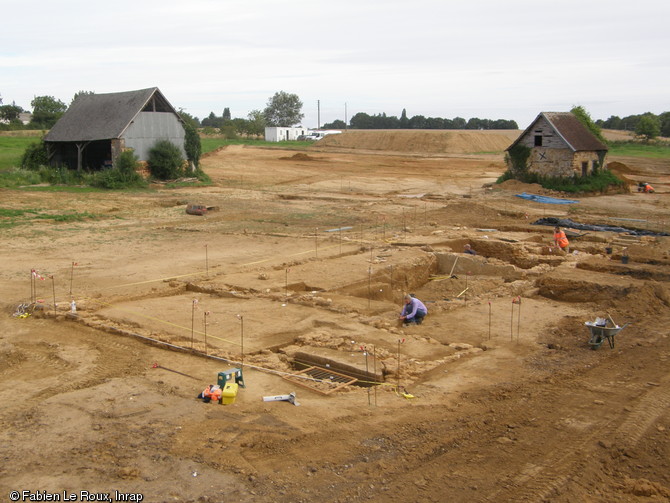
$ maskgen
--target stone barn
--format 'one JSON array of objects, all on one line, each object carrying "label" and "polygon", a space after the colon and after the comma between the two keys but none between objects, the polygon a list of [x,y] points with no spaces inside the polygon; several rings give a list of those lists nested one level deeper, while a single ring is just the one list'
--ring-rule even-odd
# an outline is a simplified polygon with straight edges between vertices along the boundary
[{"label": "stone barn", "polygon": [[80,170],[84,168],[95,170],[111,166],[121,152],[131,147],[140,161],[147,160],[151,148],[160,140],[168,140],[177,146],[186,158],[184,147],[185,132],[182,119],[157,87],[140,90],[105,94],[86,94],[78,96],[65,113],[44,138],[51,165],[63,165]]},{"label": "stone barn", "polygon": [[[542,112],[507,150],[508,165],[515,163],[514,157],[519,155],[519,146],[527,147],[524,151],[529,153],[526,163],[529,171],[544,176],[561,177],[584,176],[590,175],[596,170],[605,166],[605,159],[608,147],[603,143],[584,126],[575,115],[569,112]],[[509,165],[510,170],[514,170],[514,165]]]}]

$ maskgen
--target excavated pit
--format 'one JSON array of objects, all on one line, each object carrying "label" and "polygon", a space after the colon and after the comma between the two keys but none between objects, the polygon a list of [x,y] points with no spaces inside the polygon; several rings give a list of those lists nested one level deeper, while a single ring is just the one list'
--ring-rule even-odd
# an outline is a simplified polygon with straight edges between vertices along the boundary
[{"label": "excavated pit", "polygon": [[[436,368],[464,357],[471,357],[503,340],[492,337],[490,329],[471,321],[486,318],[486,307],[506,319],[510,298],[525,297],[524,305],[539,310],[548,302],[563,302],[563,308],[532,320],[534,333],[542,333],[545,326],[558,325],[565,315],[583,316],[583,304],[625,298],[631,307],[642,286],[640,281],[655,276],[664,282],[670,275],[670,266],[659,269],[636,263],[623,265],[602,251],[603,240],[576,242],[577,255],[566,257],[547,246],[545,237],[520,233],[495,233],[485,229],[481,237],[452,239],[399,247],[387,246],[375,250],[359,249],[320,260],[293,261],[289,267],[254,268],[232,274],[213,274],[198,281],[169,280],[169,290],[112,304],[80,305],[81,318],[90,326],[152,338],[194,351],[227,359],[234,363],[244,358],[247,363],[295,373],[311,367],[326,369],[355,379],[363,387],[399,378],[418,378]],[[428,306],[429,316],[421,327],[399,327],[397,318],[404,293],[413,293]],[[643,292],[648,305],[667,305],[670,296],[662,287]],[[173,313],[169,324],[153,318],[152,313],[160,309]],[[479,253],[475,256],[459,253],[467,242]],[[410,337],[412,348],[397,350],[396,343]],[[193,294],[199,295],[198,309],[194,309]],[[646,260],[661,261],[665,258],[652,256]],[[642,250],[632,248],[641,259]],[[344,271],[340,276],[326,271]]]}]

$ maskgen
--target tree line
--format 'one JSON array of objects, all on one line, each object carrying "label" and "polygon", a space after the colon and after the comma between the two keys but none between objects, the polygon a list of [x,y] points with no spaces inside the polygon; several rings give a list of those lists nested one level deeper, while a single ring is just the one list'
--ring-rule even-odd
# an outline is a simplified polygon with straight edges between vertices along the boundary
[{"label": "tree line", "polygon": [[[406,109],[403,109],[400,117],[394,116],[389,116],[384,113],[372,115],[362,112],[355,114],[350,120],[349,127],[356,129],[469,129],[473,130],[484,129],[518,129],[518,124],[513,120],[499,119],[495,120],[475,118],[465,119],[458,116],[452,119],[437,117],[427,117],[420,115],[415,115],[408,119]],[[329,124],[323,124],[325,129],[342,129],[346,124],[342,121],[336,121]]]},{"label": "tree line", "polygon": [[[220,117],[213,112],[201,120],[179,108],[179,115],[193,127],[201,129],[206,133],[220,133],[231,139],[240,134],[251,136],[263,136],[265,127],[270,126],[290,127],[299,124],[304,117],[302,110],[303,104],[298,95],[283,91],[279,91],[269,98],[264,109],[255,109],[248,113],[246,118],[233,118],[229,108],[225,107]],[[519,129],[515,120],[471,118],[467,120],[461,117],[446,118],[417,115],[408,118],[405,108],[399,117],[384,113],[371,115],[361,111],[352,116],[348,124],[339,119],[322,125],[324,129],[458,129],[480,130]],[[30,123],[25,125],[19,120],[20,114],[27,111],[15,104],[4,105],[0,95],[0,129],[50,129],[65,112],[69,106],[52,96],[37,96],[31,101],[32,115]],[[643,114],[631,115],[623,118],[612,116],[605,120],[592,121],[600,128],[631,131],[648,140],[661,136],[670,137],[670,112],[664,112],[659,115],[648,112]],[[81,94],[94,94],[90,91],[80,91],[74,95],[70,104]]]},{"label": "tree line", "polygon": [[605,120],[596,120],[595,123],[600,127],[606,129],[632,131],[637,135],[649,139],[653,139],[659,136],[670,137],[670,112],[664,112],[658,115],[648,112],[643,114],[632,115],[622,118],[615,116],[611,116]]}]

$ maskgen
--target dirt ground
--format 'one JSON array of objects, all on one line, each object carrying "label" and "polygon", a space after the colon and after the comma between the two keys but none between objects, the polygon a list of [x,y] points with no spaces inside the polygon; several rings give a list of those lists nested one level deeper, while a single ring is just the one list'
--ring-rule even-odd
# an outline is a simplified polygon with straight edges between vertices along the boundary
[{"label": "dirt ground", "polygon": [[[1,220],[0,275],[0,501],[10,501],[15,490],[26,500],[55,495],[62,501],[142,499],[153,502],[335,502],[670,501],[670,237],[593,231],[572,239],[568,256],[552,248],[552,227],[532,224],[540,218],[552,217],[666,233],[670,232],[670,164],[666,160],[609,158],[615,169],[632,183],[648,178],[658,192],[585,196],[570,205],[543,204],[515,197],[522,192],[570,198],[517,182],[493,183],[504,170],[502,153],[517,133],[345,133],[300,152],[232,146],[206,156],[202,165],[214,184],[206,188],[158,186],[149,193],[2,191],[0,207],[34,212]],[[244,382],[233,404],[204,403],[195,397],[223,371],[242,367]],[[429,313],[423,325],[400,327],[397,318],[406,291],[426,302]],[[610,344],[591,345],[587,323],[600,316],[624,327]],[[206,217],[185,214],[189,201],[212,207]],[[321,361],[326,378],[306,379],[305,367]],[[294,392],[298,403],[262,400]],[[337,384],[341,372],[359,377],[355,384]],[[81,222],[57,217],[74,212],[84,214]],[[479,253],[475,257],[460,253],[467,242]],[[32,315],[15,316],[25,302]]]}]

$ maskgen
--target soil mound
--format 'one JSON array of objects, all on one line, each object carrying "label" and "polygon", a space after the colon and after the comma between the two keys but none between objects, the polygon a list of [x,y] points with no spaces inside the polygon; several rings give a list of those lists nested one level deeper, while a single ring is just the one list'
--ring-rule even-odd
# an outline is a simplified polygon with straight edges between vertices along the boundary
[{"label": "soil mound", "polygon": [[501,153],[507,148],[518,138],[520,131],[516,130],[487,130],[475,131],[453,130],[377,130],[353,131],[349,130],[341,134],[327,136],[318,142],[319,147],[334,147],[350,149],[373,150],[435,154],[462,154]]},{"label": "soil mound", "polygon": [[316,160],[315,158],[303,153],[297,153],[292,156],[290,156],[280,157],[280,160],[301,161],[312,161]]}]

